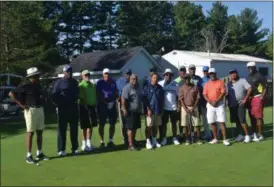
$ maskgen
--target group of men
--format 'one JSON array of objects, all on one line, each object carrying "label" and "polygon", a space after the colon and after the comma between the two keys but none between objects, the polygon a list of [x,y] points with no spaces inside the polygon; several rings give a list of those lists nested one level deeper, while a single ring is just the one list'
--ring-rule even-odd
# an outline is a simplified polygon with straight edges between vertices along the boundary
[{"label": "group of men", "polygon": [[[79,153],[78,136],[78,122],[79,118],[82,131],[82,143],[81,150],[86,151],[91,151],[96,147],[91,143],[92,129],[99,124],[100,148],[105,147],[104,134],[104,127],[108,118],[109,128],[109,139],[106,147],[114,147],[113,139],[115,132],[115,125],[119,115],[124,141],[130,151],[137,150],[138,144],[135,139],[136,131],[141,128],[141,115],[145,114],[145,125],[146,149],[158,148],[167,144],[167,125],[169,121],[172,134],[172,140],[175,145],[180,145],[183,139],[178,139],[177,129],[179,129],[181,137],[184,137],[185,146],[193,143],[202,144],[206,139],[211,144],[217,144],[219,136],[218,131],[220,126],[224,146],[230,145],[226,132],[226,98],[230,112],[230,123],[235,123],[238,131],[237,141],[243,141],[247,143],[252,140],[258,142],[263,140],[262,130],[263,124],[263,102],[266,96],[267,80],[257,71],[255,62],[249,62],[247,66],[249,73],[248,79],[240,78],[236,69],[229,70],[230,80],[226,85],[223,80],[217,78],[217,71],[213,68],[203,66],[204,78],[197,76],[195,65],[189,65],[188,72],[185,66],[179,67],[179,77],[175,79],[171,69],[166,69],[161,80],[155,68],[151,68],[149,78],[140,82],[137,75],[133,73],[130,69],[126,71],[125,76],[116,81],[110,77],[110,69],[103,69],[103,77],[94,85],[90,79],[90,72],[86,70],[82,71],[82,80],[79,84],[72,76],[72,68],[68,65],[63,68],[64,77],[57,80],[54,84],[51,94],[58,116],[58,143],[57,148],[59,156],[66,156],[66,141],[67,123],[69,126],[73,156]],[[15,102],[23,108],[27,130],[27,163],[35,163],[31,153],[33,133],[37,131],[37,160],[47,160],[48,158],[42,151],[42,134],[44,127],[44,117],[43,104],[44,100],[43,89],[39,82],[39,71],[36,67],[26,70],[29,81],[22,84],[10,93]],[[245,116],[246,109],[248,109],[251,122],[253,138],[249,136],[248,128]],[[204,137],[201,136],[201,127],[204,127]],[[156,139],[159,130],[159,143]]]}]

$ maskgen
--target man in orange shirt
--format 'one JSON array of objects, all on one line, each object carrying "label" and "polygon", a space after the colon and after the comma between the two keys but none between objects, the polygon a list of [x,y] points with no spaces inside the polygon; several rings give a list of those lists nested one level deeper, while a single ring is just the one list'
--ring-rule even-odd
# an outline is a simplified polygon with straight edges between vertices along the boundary
[{"label": "man in orange shirt", "polygon": [[209,71],[210,80],[205,84],[203,92],[204,97],[207,102],[207,118],[208,122],[212,127],[212,131],[214,139],[209,142],[211,144],[216,144],[218,143],[217,136],[217,129],[216,122],[220,123],[220,125],[223,137],[223,144],[227,146],[231,144],[229,142],[226,138],[226,133],[225,122],[226,118],[225,107],[224,97],[226,92],[225,85],[224,81],[221,80],[217,78],[215,68],[210,68]]}]

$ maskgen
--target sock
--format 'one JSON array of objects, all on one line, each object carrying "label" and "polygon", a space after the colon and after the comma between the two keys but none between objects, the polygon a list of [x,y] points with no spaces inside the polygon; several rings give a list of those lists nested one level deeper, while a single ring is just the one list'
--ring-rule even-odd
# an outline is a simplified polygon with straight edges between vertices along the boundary
[{"label": "sock", "polygon": [[86,144],[89,148],[91,145],[91,140],[89,139],[85,142],[88,144]]},{"label": "sock", "polygon": [[151,142],[150,141],[149,137],[148,139],[146,139],[147,142]]},{"label": "sock", "polygon": [[40,155],[42,152],[42,150],[37,150],[37,155]]},{"label": "sock", "polygon": [[103,139],[102,141],[101,139],[100,143],[104,143]]},{"label": "sock", "polygon": [[86,145],[86,140],[82,140],[82,145]]},{"label": "sock", "polygon": [[113,138],[112,140],[110,137],[109,142],[113,142]]},{"label": "sock", "polygon": [[27,152],[27,157],[30,157],[32,155],[31,152]]}]

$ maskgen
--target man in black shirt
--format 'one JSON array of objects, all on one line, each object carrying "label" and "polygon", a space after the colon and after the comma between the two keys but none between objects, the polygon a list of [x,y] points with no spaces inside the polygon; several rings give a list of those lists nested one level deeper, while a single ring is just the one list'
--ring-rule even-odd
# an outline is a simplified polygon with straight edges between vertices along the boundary
[{"label": "man in black shirt", "polygon": [[[252,92],[251,97],[249,104],[249,114],[251,122],[252,129],[254,134],[253,137],[253,141],[258,142],[262,140],[263,140],[262,130],[263,122],[263,107],[264,103],[263,103],[266,97],[267,86],[267,82],[266,78],[257,71],[255,62],[249,62],[247,65],[248,71],[249,69],[249,74],[247,78],[248,83],[251,85]],[[258,127],[258,136],[256,133]]]},{"label": "man in black shirt", "polygon": [[32,67],[27,70],[27,78],[29,78],[29,81],[23,83],[9,93],[9,95],[18,105],[24,109],[24,115],[26,123],[27,135],[27,153],[26,162],[31,164],[35,163],[31,153],[33,135],[36,130],[37,136],[37,147],[38,147],[36,160],[48,160],[49,158],[42,153],[42,137],[44,126],[44,117],[43,100],[44,100],[42,87],[39,81],[39,72],[36,67]]},{"label": "man in black shirt", "polygon": [[75,155],[79,153],[78,148],[78,110],[78,103],[77,105],[79,94],[79,90],[78,83],[72,76],[72,68],[68,65],[63,68],[64,78],[58,79],[55,83],[53,87],[52,94],[52,101],[56,104],[58,113],[58,145],[57,147],[59,156],[66,156],[66,138],[67,126],[69,122],[70,128],[70,136],[72,148],[72,154]]}]

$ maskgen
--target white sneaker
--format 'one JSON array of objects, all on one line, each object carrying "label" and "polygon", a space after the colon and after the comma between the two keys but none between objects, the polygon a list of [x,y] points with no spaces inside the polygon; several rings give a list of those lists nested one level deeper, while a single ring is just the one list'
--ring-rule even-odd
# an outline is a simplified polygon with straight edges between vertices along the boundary
[{"label": "white sneaker", "polygon": [[216,139],[214,139],[210,141],[209,144],[217,144],[218,142],[218,140]]},{"label": "white sneaker", "polygon": [[66,152],[65,151],[61,151],[57,154],[60,156],[66,156]]},{"label": "white sneaker", "polygon": [[161,145],[164,146],[167,144],[167,138],[165,138],[167,137],[163,138],[162,142],[161,140]]},{"label": "white sneaker", "polygon": [[82,144],[81,149],[82,151],[86,151],[88,147],[84,144]]},{"label": "white sneaker", "polygon": [[153,143],[153,147],[157,146],[155,147],[159,148],[161,147],[161,144],[156,141],[158,140],[154,140]]},{"label": "white sneaker", "polygon": [[244,141],[245,137],[241,134],[239,134],[236,138],[235,140],[238,142],[240,142]]},{"label": "white sneaker", "polygon": [[254,132],[254,135],[252,141],[257,142],[261,141],[260,140]]},{"label": "white sneaker", "polygon": [[152,146],[151,141],[147,141],[146,144],[146,148],[148,149],[152,149]]},{"label": "white sneaker", "polygon": [[257,138],[261,141],[265,140],[264,139],[263,135],[259,135],[259,138]]},{"label": "white sneaker", "polygon": [[223,144],[226,146],[229,146],[230,144],[230,142],[226,139],[227,140],[223,140]]},{"label": "white sneaker", "polygon": [[250,136],[248,135],[246,135],[244,139],[244,143],[249,143],[251,140]]},{"label": "white sneaker", "polygon": [[180,143],[175,136],[174,138],[173,136],[173,141],[174,145],[180,145]]}]

